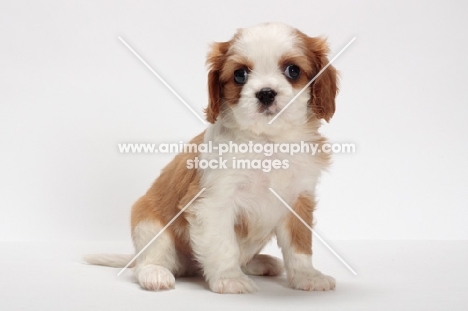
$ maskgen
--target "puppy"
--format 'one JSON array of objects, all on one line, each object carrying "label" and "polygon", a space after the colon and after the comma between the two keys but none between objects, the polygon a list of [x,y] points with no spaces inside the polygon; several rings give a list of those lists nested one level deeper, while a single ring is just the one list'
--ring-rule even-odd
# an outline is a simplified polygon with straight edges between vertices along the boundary
[{"label": "puppy", "polygon": [[[178,155],[164,169],[149,190],[133,205],[131,217],[132,236],[136,253],[143,249],[157,234],[162,233],[134,262],[134,273],[141,287],[148,290],[158,290],[174,288],[176,276],[203,274],[211,290],[217,293],[249,293],[257,290],[256,283],[246,275],[281,275],[285,269],[289,287],[310,291],[335,289],[335,280],[315,269],[312,264],[312,233],[268,188],[272,189],[311,227],[315,205],[315,187],[321,172],[329,163],[329,154],[321,152],[314,155],[307,153],[292,154],[277,152],[269,156],[263,153],[245,152],[230,150],[222,157],[228,160],[225,169],[199,168],[187,165],[195,160],[218,160],[219,154],[195,151]],[[337,71],[330,65],[304,92],[299,93],[327,64],[328,47],[324,39],[308,36],[296,29],[283,24],[269,23],[239,30],[230,41],[214,43],[207,58],[209,102],[205,112],[211,126],[192,140],[192,144],[211,144],[216,147],[228,142],[261,144],[287,144],[303,142],[321,146],[327,141],[318,132],[322,119],[328,122],[334,113],[337,90]],[[122,267],[134,256],[91,255],[85,258],[88,263]],[[270,170],[234,167],[233,160],[261,161],[278,159],[284,166]],[[284,263],[279,259],[259,252],[274,235],[282,251]],[[204,190],[165,231],[160,232],[203,188]],[[269,123],[296,95],[295,101],[270,124]]]}]

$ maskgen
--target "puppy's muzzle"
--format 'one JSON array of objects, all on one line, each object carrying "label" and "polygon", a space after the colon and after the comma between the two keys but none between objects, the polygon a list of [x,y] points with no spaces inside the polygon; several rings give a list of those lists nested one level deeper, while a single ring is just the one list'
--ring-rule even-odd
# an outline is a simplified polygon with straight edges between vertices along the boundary
[{"label": "puppy's muzzle", "polygon": [[263,88],[258,92],[256,93],[256,97],[264,107],[269,107],[274,101],[277,94],[273,89],[269,88]]}]

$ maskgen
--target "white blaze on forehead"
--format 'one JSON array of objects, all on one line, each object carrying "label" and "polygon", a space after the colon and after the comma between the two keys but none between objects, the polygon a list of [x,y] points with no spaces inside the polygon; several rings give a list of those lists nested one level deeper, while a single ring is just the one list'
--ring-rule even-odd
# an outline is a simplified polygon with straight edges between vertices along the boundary
[{"label": "white blaze on forehead", "polygon": [[272,70],[277,70],[278,60],[284,55],[296,51],[298,46],[298,39],[295,29],[287,25],[278,23],[263,24],[249,28],[241,29],[231,48],[232,53],[244,56],[252,62],[254,71],[264,73],[271,73]]}]

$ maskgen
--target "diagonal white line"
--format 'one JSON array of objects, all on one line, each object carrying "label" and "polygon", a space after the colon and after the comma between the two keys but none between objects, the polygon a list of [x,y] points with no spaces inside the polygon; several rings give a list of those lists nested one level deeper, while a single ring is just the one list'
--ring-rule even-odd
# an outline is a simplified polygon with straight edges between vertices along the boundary
[{"label": "diagonal white line", "polygon": [[299,93],[294,96],[282,110],[278,112],[274,118],[270,120],[268,124],[272,124],[284,111],[286,109],[307,89],[335,60],[337,58],[353,43],[356,38],[357,37],[353,37],[349,43],[337,54],[331,59],[327,65],[323,67],[305,87],[299,91]]},{"label": "diagonal white line", "polygon": [[183,208],[160,230],[156,236],[151,239],[144,248],[141,249],[131,260],[117,275],[120,276],[132,263],[134,261],[159,237],[183,212],[206,190],[206,188],[202,188],[200,192],[189,202],[188,202],[184,208]]},{"label": "diagonal white line", "polygon": [[119,36],[118,38],[135,56],[153,73],[170,91],[188,108],[203,124],[207,124],[207,122],[196,113],[178,93],[176,93],[174,89],[162,79],[162,77],[158,74],[140,57],[126,42],[126,41]]},{"label": "diagonal white line", "polygon": [[354,269],[351,268],[324,240],[296,213],[272,188],[268,188],[286,207],[304,224],[314,235],[317,238],[340,260],[354,275],[358,275],[357,274]]}]

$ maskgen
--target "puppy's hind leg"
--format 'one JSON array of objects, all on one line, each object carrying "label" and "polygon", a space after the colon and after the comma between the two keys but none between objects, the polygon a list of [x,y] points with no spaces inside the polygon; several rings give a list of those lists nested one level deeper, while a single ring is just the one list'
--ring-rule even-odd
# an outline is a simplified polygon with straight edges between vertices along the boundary
[{"label": "puppy's hind leg", "polygon": [[[137,279],[142,288],[149,290],[160,290],[171,289],[175,287],[175,279],[174,275],[178,274],[181,268],[181,264],[178,258],[174,240],[169,231],[164,231],[150,244],[136,260],[134,272]],[[160,231],[164,227],[158,222],[153,220],[151,221],[143,221],[137,224],[134,229],[132,235],[136,253],[140,252]]]},{"label": "puppy's hind leg", "polygon": [[282,275],[284,272],[283,263],[281,259],[265,254],[255,254],[253,258],[242,267],[242,269],[245,273],[249,275],[266,276],[275,276]]}]

